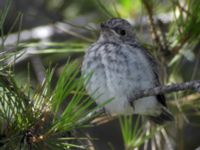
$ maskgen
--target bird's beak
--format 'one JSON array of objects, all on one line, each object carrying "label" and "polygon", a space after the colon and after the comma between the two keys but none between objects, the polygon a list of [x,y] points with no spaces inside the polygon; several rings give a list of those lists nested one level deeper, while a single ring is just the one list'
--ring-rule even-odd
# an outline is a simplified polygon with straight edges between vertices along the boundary
[{"label": "bird's beak", "polygon": [[109,27],[103,23],[101,23],[100,26],[102,31],[110,29],[109,28]]}]

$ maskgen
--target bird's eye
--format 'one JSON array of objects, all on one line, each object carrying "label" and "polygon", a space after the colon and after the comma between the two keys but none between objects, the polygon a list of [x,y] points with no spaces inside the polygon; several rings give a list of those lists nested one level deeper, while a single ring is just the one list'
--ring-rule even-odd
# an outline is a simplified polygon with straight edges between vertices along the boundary
[{"label": "bird's eye", "polygon": [[118,29],[116,30],[115,30],[118,34],[122,36],[126,35],[126,31],[122,29]]}]

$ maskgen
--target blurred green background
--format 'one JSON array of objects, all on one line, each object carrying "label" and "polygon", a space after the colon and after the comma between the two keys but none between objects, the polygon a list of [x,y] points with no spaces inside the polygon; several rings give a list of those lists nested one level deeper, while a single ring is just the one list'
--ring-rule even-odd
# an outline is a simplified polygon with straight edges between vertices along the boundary
[{"label": "blurred green background", "polygon": [[[200,1],[196,0],[98,0],[4,0],[0,0],[0,10],[1,20],[0,24],[1,36],[1,45],[0,52],[7,51],[11,53],[17,53],[13,57],[9,57],[6,61],[7,64],[13,64],[14,77],[19,85],[22,89],[29,77],[32,92],[42,83],[45,78],[45,71],[50,67],[56,67],[53,79],[52,86],[54,86],[67,61],[77,60],[80,67],[83,58],[84,52],[90,44],[91,44],[98,38],[99,32],[99,24],[109,18],[116,17],[126,18],[133,26],[133,29],[143,44],[157,59],[161,65],[161,70],[163,77],[163,83],[168,84],[200,79]],[[200,94],[190,91],[167,94],[169,106],[175,116],[176,121],[160,130],[161,138],[151,137],[156,146],[153,148],[152,144],[147,144],[147,149],[155,149],[196,150],[200,145]],[[97,126],[76,131],[78,135],[86,134],[91,137],[96,139],[91,141],[93,149],[98,150],[112,150],[110,149],[120,150],[124,149],[124,145],[120,125],[118,120],[114,120],[107,123]],[[144,145],[137,149],[145,149]]]}]

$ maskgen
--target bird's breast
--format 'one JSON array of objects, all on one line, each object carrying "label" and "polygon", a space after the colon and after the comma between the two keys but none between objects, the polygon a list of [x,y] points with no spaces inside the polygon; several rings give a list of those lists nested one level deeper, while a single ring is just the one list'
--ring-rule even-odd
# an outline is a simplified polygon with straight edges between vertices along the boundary
[{"label": "bird's breast", "polygon": [[[103,44],[101,45],[95,45],[89,49],[84,60],[83,65],[82,71],[87,74],[92,72],[92,76],[86,86],[86,88],[89,94],[93,94],[94,99],[97,99],[97,103],[100,103],[111,98],[114,98],[110,105],[106,107],[111,107],[110,110],[114,108],[122,112],[126,110],[122,107],[129,107],[128,100],[127,100],[135,91],[143,89],[153,87],[153,77],[151,68],[150,64],[143,53],[141,53],[139,49],[124,45],[114,44]],[[123,111],[119,110],[123,108]]]}]

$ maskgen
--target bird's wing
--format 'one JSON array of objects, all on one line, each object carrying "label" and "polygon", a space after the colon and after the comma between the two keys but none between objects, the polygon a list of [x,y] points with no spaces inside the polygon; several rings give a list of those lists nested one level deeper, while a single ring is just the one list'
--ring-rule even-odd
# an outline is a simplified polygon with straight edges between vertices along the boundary
[{"label": "bird's wing", "polygon": [[[143,48],[145,52],[146,55],[145,55],[151,64],[150,66],[151,66],[153,71],[154,77],[154,81],[156,86],[160,86],[161,84],[159,74],[160,71],[159,66],[157,62],[153,57],[147,50]],[[157,95],[156,96],[156,97],[159,102],[166,107],[167,106],[166,104],[166,100],[164,94],[159,94]]]},{"label": "bird's wing", "polygon": [[[143,53],[147,58],[151,64],[150,67],[151,65],[154,76],[154,82],[156,86],[160,86],[161,84],[159,74],[160,71],[159,66],[157,62],[149,52],[150,51],[148,51],[143,47],[141,45],[133,44],[135,45],[131,45],[138,48],[142,50]],[[167,107],[166,102],[165,96],[163,94],[160,94],[156,95],[157,100],[164,106]]]}]

